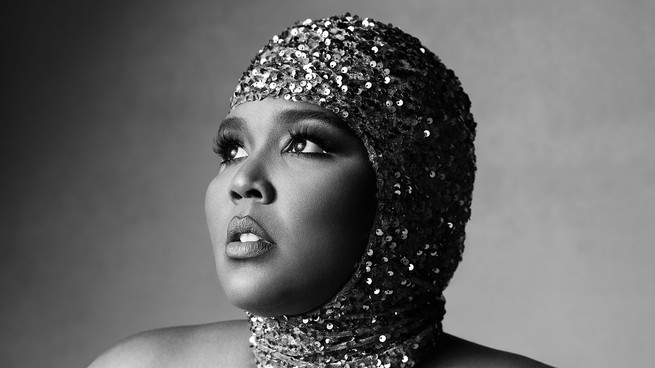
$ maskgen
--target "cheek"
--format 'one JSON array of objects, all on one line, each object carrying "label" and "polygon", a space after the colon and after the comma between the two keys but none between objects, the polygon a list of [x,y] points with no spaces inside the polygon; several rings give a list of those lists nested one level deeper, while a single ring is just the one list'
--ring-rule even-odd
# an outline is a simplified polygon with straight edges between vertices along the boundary
[{"label": "cheek", "polygon": [[219,202],[219,192],[220,185],[218,177],[215,177],[209,184],[206,191],[205,196],[205,213],[208,226],[210,234],[213,237],[214,230],[217,224],[216,221],[218,219],[219,213],[218,209],[220,208]]},{"label": "cheek", "polygon": [[327,165],[319,170],[311,171],[311,175],[298,176],[294,185],[289,185],[292,190],[287,194],[290,201],[280,202],[285,207],[280,210],[289,233],[298,235],[293,242],[295,254],[292,267],[303,267],[302,273],[312,275],[319,279],[327,276],[339,283],[344,283],[351,275],[356,262],[361,258],[370,232],[375,209],[374,192],[374,175],[366,160],[365,165],[357,162],[345,164]]},{"label": "cheek", "polygon": [[205,197],[205,213],[209,232],[214,251],[218,251],[217,247],[225,242],[227,230],[227,226],[230,220],[228,210],[230,202],[229,196],[226,189],[228,184],[225,178],[218,176],[212,180],[208,186]]}]

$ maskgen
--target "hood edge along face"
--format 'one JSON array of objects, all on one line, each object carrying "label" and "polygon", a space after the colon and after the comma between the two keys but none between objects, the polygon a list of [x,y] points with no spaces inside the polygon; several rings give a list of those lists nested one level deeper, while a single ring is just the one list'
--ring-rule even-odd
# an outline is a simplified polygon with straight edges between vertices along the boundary
[{"label": "hood edge along face", "polygon": [[[453,72],[415,38],[390,25],[348,15],[299,22],[271,39],[257,55],[241,78],[231,101],[232,107],[246,102],[274,98],[311,103],[332,111],[343,119],[364,143],[377,178],[377,212],[365,252],[350,281],[326,304],[307,314],[268,319],[251,316],[254,335],[262,337],[262,331],[275,332],[271,324],[294,319],[294,327],[333,332],[356,327],[351,324],[342,324],[343,317],[364,314],[379,316],[376,320],[392,327],[395,320],[413,328],[401,328],[397,333],[379,334],[377,344],[390,344],[411,335],[416,336],[425,324],[435,326],[438,335],[444,312],[442,293],[457,267],[464,249],[465,225],[469,218],[475,170],[474,140],[476,123],[470,112],[470,101]],[[320,343],[324,357],[325,345],[335,346],[336,341]],[[332,328],[326,330],[324,323],[329,314]]]}]

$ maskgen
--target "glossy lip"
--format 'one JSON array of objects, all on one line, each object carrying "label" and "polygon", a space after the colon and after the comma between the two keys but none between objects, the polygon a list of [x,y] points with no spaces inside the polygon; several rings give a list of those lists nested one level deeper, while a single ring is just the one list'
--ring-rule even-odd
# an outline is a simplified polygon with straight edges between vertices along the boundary
[{"label": "glossy lip", "polygon": [[[227,234],[227,242],[225,250],[225,254],[230,258],[237,259],[248,259],[257,257],[269,251],[275,244],[271,239],[267,233],[252,217],[248,216],[241,217],[235,216],[228,225]],[[240,235],[246,233],[251,233],[262,239],[258,241],[242,242],[239,239]]]}]

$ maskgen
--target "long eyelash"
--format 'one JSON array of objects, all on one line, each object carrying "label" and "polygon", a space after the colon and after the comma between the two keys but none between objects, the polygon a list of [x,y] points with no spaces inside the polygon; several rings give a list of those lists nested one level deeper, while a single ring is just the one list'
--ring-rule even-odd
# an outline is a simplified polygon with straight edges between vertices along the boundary
[{"label": "long eyelash", "polygon": [[231,161],[226,158],[226,154],[234,147],[243,147],[243,143],[241,141],[233,132],[227,131],[220,131],[214,139],[212,149],[224,162]]},{"label": "long eyelash", "polygon": [[[291,137],[291,142],[295,141],[299,139],[304,139],[315,143],[325,151],[328,152],[332,151],[334,144],[329,139],[325,138],[323,134],[310,126],[303,125],[295,127],[289,133]],[[320,155],[323,153],[312,153]]]}]

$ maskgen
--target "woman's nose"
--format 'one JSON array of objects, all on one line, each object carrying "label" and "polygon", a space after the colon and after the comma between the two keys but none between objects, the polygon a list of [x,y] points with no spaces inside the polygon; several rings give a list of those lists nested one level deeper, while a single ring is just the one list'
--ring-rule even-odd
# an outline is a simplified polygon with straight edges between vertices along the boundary
[{"label": "woman's nose", "polygon": [[265,163],[253,156],[250,156],[245,159],[233,178],[229,189],[231,201],[235,204],[244,199],[250,199],[263,204],[269,204],[275,200],[275,189],[267,175]]}]

